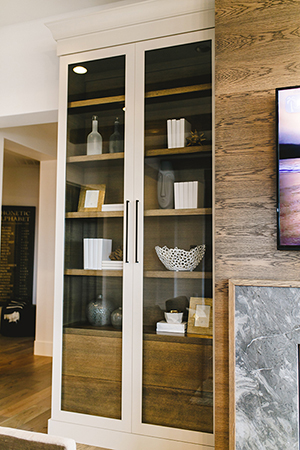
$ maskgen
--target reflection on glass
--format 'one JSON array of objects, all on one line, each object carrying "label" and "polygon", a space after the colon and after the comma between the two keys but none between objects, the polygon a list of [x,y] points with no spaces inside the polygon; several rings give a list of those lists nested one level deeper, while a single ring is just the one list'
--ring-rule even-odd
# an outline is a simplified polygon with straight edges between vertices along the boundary
[{"label": "reflection on glass", "polygon": [[[63,332],[62,410],[117,419],[121,419],[122,327],[122,279],[123,212],[121,206],[124,201],[124,155],[123,151],[125,88],[125,57],[120,57],[84,62],[83,66],[87,69],[86,74],[78,74],[73,71],[74,64],[69,67],[68,102],[68,115],[66,187],[65,253]],[[122,143],[118,148],[118,157],[110,158],[110,136],[114,133],[116,117],[118,117],[118,132],[122,139]],[[118,205],[119,211],[115,211]]]},{"label": "reflection on glass", "polygon": [[211,433],[213,429],[213,362],[212,345],[213,312],[212,293],[212,221],[211,216],[212,194],[212,161],[211,46],[211,41],[196,43],[161,49],[146,52],[145,133],[145,180],[144,295],[143,389],[142,422],[152,424]]}]

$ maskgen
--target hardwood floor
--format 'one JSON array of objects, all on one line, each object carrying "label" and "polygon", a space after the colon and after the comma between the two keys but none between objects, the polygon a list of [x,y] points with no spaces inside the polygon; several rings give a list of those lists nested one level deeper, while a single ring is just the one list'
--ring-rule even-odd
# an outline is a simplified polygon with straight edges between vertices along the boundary
[{"label": "hardwood floor", "polygon": [[47,433],[47,421],[50,416],[51,378],[51,357],[33,356],[33,338],[11,338],[0,336],[0,425],[9,427],[41,432]]},{"label": "hardwood floor", "polygon": [[[51,375],[52,357],[36,356],[33,353],[33,338],[9,338],[0,335],[0,425],[2,426],[38,432],[47,433],[47,424],[51,414]],[[77,450],[105,450],[98,447],[89,446],[81,444],[77,444]]]}]

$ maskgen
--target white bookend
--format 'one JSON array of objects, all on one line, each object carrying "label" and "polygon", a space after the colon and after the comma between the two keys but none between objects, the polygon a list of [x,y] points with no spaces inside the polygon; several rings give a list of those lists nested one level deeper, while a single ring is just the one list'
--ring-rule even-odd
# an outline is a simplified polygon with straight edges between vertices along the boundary
[{"label": "white bookend", "polygon": [[110,239],[103,239],[102,256],[102,262],[105,261],[109,261],[109,255],[111,254],[112,250],[112,240]]},{"label": "white bookend", "polygon": [[180,143],[181,139],[181,131],[180,120],[176,120],[176,148],[181,147]]},{"label": "white bookend", "polygon": [[99,259],[101,259],[101,248],[98,243],[99,239],[95,239],[97,238],[93,239],[93,268],[94,270],[101,269],[101,266],[99,269]]},{"label": "white bookend", "polygon": [[102,264],[102,269],[105,270],[122,270],[123,268],[123,261],[103,261]]},{"label": "white bookend", "polygon": [[198,181],[194,181],[193,183],[193,187],[192,204],[192,208],[197,208],[198,206]]},{"label": "white bookend", "polygon": [[112,249],[112,239],[107,239],[99,238],[94,240],[95,242],[95,248],[97,249],[94,253],[94,257],[95,269],[100,270],[104,269],[103,268],[103,261],[108,260]]},{"label": "white bookend", "polygon": [[102,207],[102,212],[115,211],[123,211],[124,209],[124,204],[122,203],[118,204],[103,204]]},{"label": "white bookend", "polygon": [[198,180],[193,182],[178,182],[174,183],[174,197],[175,209],[190,209],[198,207]]},{"label": "white bookend", "polygon": [[187,185],[188,197],[188,201],[186,207],[187,208],[197,208],[198,204],[198,181],[193,181],[195,182],[188,182]]},{"label": "white bookend", "polygon": [[177,123],[176,119],[172,119],[171,122],[171,132],[172,148],[176,148],[176,123]]},{"label": "white bookend", "polygon": [[184,207],[184,183],[182,182],[177,182],[179,183],[174,183],[174,187],[176,184],[176,192],[177,194],[175,198],[175,209],[183,209]]},{"label": "white bookend", "polygon": [[88,263],[89,269],[93,270],[95,269],[94,252],[94,239],[88,239]]},{"label": "white bookend", "polygon": [[178,209],[178,183],[174,183],[174,205],[175,209]]},{"label": "white bookend", "polygon": [[168,148],[173,148],[172,133],[172,123],[171,119],[168,119],[167,122],[167,140]]},{"label": "white bookend", "polygon": [[184,333],[186,329],[186,322],[171,324],[173,323],[167,323],[167,322],[163,320],[159,322],[157,322],[156,327],[156,331],[159,332],[178,333]]},{"label": "white bookend", "polygon": [[191,130],[191,125],[185,118],[181,118],[180,121],[180,147],[185,147],[186,139],[190,134]]},{"label": "white bookend", "polygon": [[184,182],[182,183],[183,187],[183,207],[184,209],[189,208],[190,197],[189,193],[190,183],[188,182]]},{"label": "white bookend", "polygon": [[89,238],[84,238],[83,241],[83,266],[85,270],[91,269],[90,265],[89,248]]}]

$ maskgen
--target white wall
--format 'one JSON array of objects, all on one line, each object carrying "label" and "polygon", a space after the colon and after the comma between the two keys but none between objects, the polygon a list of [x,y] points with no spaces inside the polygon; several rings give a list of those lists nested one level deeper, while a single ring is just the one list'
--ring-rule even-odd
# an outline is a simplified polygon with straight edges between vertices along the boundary
[{"label": "white wall", "polygon": [[21,125],[31,123],[45,123],[57,120],[58,98],[58,58],[56,54],[56,44],[47,28],[42,21],[34,21],[0,28],[0,58],[1,62],[0,81],[0,127]]},{"label": "white wall", "polygon": [[54,253],[55,231],[56,187],[56,161],[42,161],[40,164],[39,209],[38,248],[37,262],[38,266],[37,279],[37,307],[36,332],[34,349],[34,353],[39,355],[52,356],[53,326],[54,283]]},{"label": "white wall", "polygon": [[38,164],[31,167],[30,165],[16,166],[4,165],[3,172],[3,195],[2,204],[7,205],[36,206],[36,214],[35,253],[34,266],[33,299],[33,303],[36,303],[36,333],[34,347],[34,353],[38,355],[52,356],[53,325],[54,283],[54,253],[55,231],[56,187],[56,160],[42,161]]},{"label": "white wall", "polygon": [[4,166],[3,177],[3,191],[2,204],[5,205],[34,206],[38,209],[39,197],[39,165],[32,167],[8,167]]},{"label": "white wall", "polygon": [[[45,23],[62,19],[66,17],[80,16],[84,13],[98,11],[100,7],[105,8],[119,1],[113,0],[54,0],[46,2],[35,0],[14,0],[10,5],[2,1],[0,9],[0,59],[1,63],[0,80],[0,128],[13,126],[46,123],[57,121],[58,99],[58,86],[59,60],[57,56],[57,45]],[[17,10],[15,16],[11,17],[11,8]],[[21,22],[21,10],[23,10],[25,22]],[[35,20],[30,21],[29,17]],[[141,0],[131,0],[135,2]]]},{"label": "white wall", "polygon": [[[25,206],[31,206],[36,207],[36,225],[35,230],[37,230],[39,210],[39,165],[31,166],[12,167],[4,165],[3,172],[2,205]],[[33,285],[33,295],[32,300],[35,305],[36,303],[36,287],[37,265],[37,232],[35,232],[35,245],[34,262]]]}]

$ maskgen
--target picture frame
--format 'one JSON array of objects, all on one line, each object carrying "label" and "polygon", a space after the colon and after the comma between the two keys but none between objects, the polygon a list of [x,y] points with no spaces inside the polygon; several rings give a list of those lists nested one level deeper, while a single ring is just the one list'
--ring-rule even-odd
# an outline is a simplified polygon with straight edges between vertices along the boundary
[{"label": "picture frame", "polygon": [[81,187],[78,204],[78,212],[94,212],[102,210],[102,206],[104,202],[106,187],[106,185],[102,184],[99,185],[93,184],[90,185],[82,186]]},{"label": "picture frame", "polygon": [[209,336],[213,336],[213,302],[211,298],[191,297],[190,299],[188,319],[187,332],[189,334],[193,334]]}]

